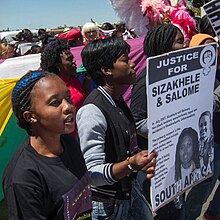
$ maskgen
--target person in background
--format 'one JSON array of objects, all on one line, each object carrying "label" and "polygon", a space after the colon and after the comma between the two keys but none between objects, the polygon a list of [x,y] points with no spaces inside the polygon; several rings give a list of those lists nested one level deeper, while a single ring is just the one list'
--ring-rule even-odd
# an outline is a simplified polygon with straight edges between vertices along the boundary
[{"label": "person in background", "polygon": [[[89,216],[82,219],[91,219],[91,198],[90,181],[82,154],[78,143],[68,134],[74,130],[75,122],[75,114],[74,105],[71,99],[70,92],[63,81],[55,74],[41,71],[30,71],[21,78],[17,83],[12,93],[12,107],[19,126],[27,132],[29,136],[16,151],[5,169],[3,176],[3,189],[8,207],[9,219],[16,219],[20,220],[27,219],[45,219],[61,220],[67,219],[67,216],[73,219],[78,219],[83,216]],[[69,208],[69,203],[74,204]],[[77,204],[73,201],[77,200]]]},{"label": "person in background", "polygon": [[[78,110],[82,105],[85,99],[86,95],[86,91],[84,87],[79,81],[76,76],[76,63],[73,55],[70,51],[70,49],[68,45],[68,41],[65,39],[57,39],[57,40],[49,43],[44,49],[44,50],[41,55],[41,68],[45,71],[52,72],[58,75],[65,83],[70,91],[72,101],[75,103],[76,113]],[[74,136],[75,134],[76,130],[73,134]]]},{"label": "person in background", "polygon": [[200,29],[200,25],[201,17],[194,17],[194,19],[196,23],[196,32],[199,33]]},{"label": "person in background", "polygon": [[96,25],[96,24],[92,22],[88,22],[84,24],[82,28],[82,34],[84,38],[84,45],[88,44],[88,43],[93,41],[94,40],[99,39],[99,29]]},{"label": "person in background", "polygon": [[[83,44],[83,37],[81,31],[78,29],[72,29],[67,32],[59,34],[58,35],[57,37],[59,38],[68,40],[68,45],[69,47],[73,47],[82,46]],[[76,71],[77,77],[81,83],[85,86],[86,92],[88,95],[92,89],[96,87],[95,83],[93,81],[82,64],[81,64],[79,68],[78,67]]]},{"label": "person in background", "polygon": [[[210,158],[214,164],[214,172],[213,176],[209,178],[197,185],[192,188],[188,194],[186,200],[186,220],[196,220],[198,216],[200,216],[203,204],[206,202],[214,187],[216,183],[217,179],[220,179],[220,129],[219,125],[220,121],[220,116],[219,107],[215,107],[220,105],[219,104],[220,91],[219,84],[220,86],[219,77],[219,69],[217,69],[216,77],[215,81],[214,90],[214,109],[212,123],[213,121],[213,128],[211,128],[214,133],[214,160]],[[212,34],[213,33],[209,22],[207,16],[203,17],[200,24],[202,24],[202,29],[199,30],[204,32],[200,33],[193,36],[190,42],[190,47],[213,43],[217,43],[214,37],[208,34],[204,34],[205,30]],[[204,214],[204,218],[208,220],[220,220],[220,213],[219,209],[220,199],[220,186],[218,185],[213,198]],[[204,125],[206,129],[201,129],[201,133],[204,133],[200,136],[205,140],[205,133],[212,133],[207,130],[208,123],[210,126],[210,118]],[[207,154],[206,158],[208,159],[211,154]],[[203,140],[202,143],[206,143]],[[209,116],[207,114],[206,118]],[[219,61],[219,54],[218,59]],[[213,157],[213,151],[212,154]]]},{"label": "person in background", "polygon": [[129,30],[133,39],[136,38],[138,38],[137,34],[135,32],[135,28],[132,28]]},{"label": "person in background", "polygon": [[42,52],[42,48],[38,45],[33,45],[30,50],[30,54],[34,54],[41,53]]},{"label": "person in background", "polygon": [[82,60],[85,67],[92,78],[99,87],[91,92],[78,112],[76,118],[79,138],[81,147],[92,181],[92,192],[93,204],[92,219],[119,219],[152,220],[153,218],[144,196],[140,193],[140,187],[135,180],[137,172],[150,178],[154,176],[157,153],[153,152],[149,154],[147,150],[140,151],[137,145],[135,125],[132,115],[129,109],[121,96],[122,86],[126,84],[131,84],[135,82],[135,77],[134,64],[128,57],[130,46],[122,39],[111,37],[94,41],[85,46],[82,52]]},{"label": "person in background", "polygon": [[125,23],[121,22],[120,21],[117,25],[116,23],[116,30],[120,31],[122,33],[123,37],[124,40],[133,39],[133,38],[130,32],[127,28]]},{"label": "person in background", "polygon": [[[185,10],[187,9],[177,7],[176,9],[172,10],[172,11],[169,16],[172,23],[173,24],[177,26],[182,32],[183,33],[185,42],[184,41],[184,46],[187,47],[189,46],[189,43],[193,35],[194,35],[197,33],[197,29],[196,22],[194,18],[193,14],[191,10]],[[184,0],[182,3],[184,4]]]},{"label": "person in background", "polygon": [[112,23],[107,22],[106,22],[102,24],[101,28],[104,30],[112,30],[116,28],[111,24]]},{"label": "person in background", "polygon": [[0,43],[0,59],[6,59],[14,57],[15,55],[14,51],[14,47],[12,45],[5,43]]},{"label": "person in background", "polygon": [[23,29],[21,33],[23,38],[23,42],[34,42],[35,40],[33,36],[33,33],[28,29]]},{"label": "person in background", "polygon": [[121,39],[123,39],[123,35],[122,31],[118,30],[116,30],[112,32],[112,37],[117,37]]},{"label": "person in background", "polygon": [[23,36],[22,32],[19,32],[15,37],[15,41],[18,41],[19,42],[23,40]]},{"label": "person in background", "polygon": [[[207,16],[208,15],[204,15],[200,20],[199,27],[199,33],[202,34],[206,34],[212,37],[212,38],[209,37],[205,35],[194,35],[197,36],[205,36],[201,38],[203,41],[206,37],[208,39],[206,40],[210,42],[206,42],[204,43],[208,43],[217,42],[218,44],[218,70],[216,74],[216,76],[219,82],[220,82],[220,51],[220,46],[219,48],[220,43],[218,37],[217,37],[215,32]],[[198,43],[204,44],[202,43],[201,42],[201,41]],[[195,42],[194,40],[191,42]]]},{"label": "person in background", "polygon": [[109,37],[112,36],[113,31],[115,31],[115,27],[110,23],[108,22],[106,22],[102,24],[101,27],[99,27],[100,34],[105,37]]},{"label": "person in background", "polygon": [[56,39],[56,37],[47,33],[46,29],[40,28],[38,31],[38,40],[39,40],[41,45],[39,45],[43,48],[50,42]]},{"label": "person in background", "polygon": [[216,35],[212,26],[211,23],[210,23],[207,15],[205,15],[200,19],[199,24],[199,33],[207,34],[212,36],[213,37],[217,36]]},{"label": "person in background", "polygon": [[34,45],[40,45],[40,41],[39,43],[38,39],[34,38],[33,33],[28,29],[24,29],[19,33],[21,33],[22,39],[22,40],[17,43],[16,54],[18,54],[18,56],[25,55],[29,54],[30,52],[31,47]]},{"label": "person in background", "polygon": [[69,32],[58,34],[57,38],[58,36],[58,38],[67,39],[68,41],[69,48],[70,47],[82,46],[83,44],[83,37],[81,31],[78,29],[72,29],[68,31]]},{"label": "person in background", "polygon": [[[172,51],[184,48],[184,37],[180,29],[172,24],[165,24],[156,26],[149,31],[145,37],[143,46],[146,57],[150,57],[163,54]],[[131,103],[130,108],[134,118],[136,125],[137,132],[138,146],[142,149],[147,150],[148,148],[147,144],[148,132],[147,104],[146,83],[146,69],[143,70],[138,76],[132,90],[131,97]],[[179,219],[184,219],[184,199],[182,195],[181,197],[173,201],[161,208],[156,212],[158,214],[155,217],[156,220]],[[145,180],[143,184],[143,192],[148,201],[150,202],[150,181]]]},{"label": "person in background", "polygon": [[[150,57],[163,54],[165,53],[183,48],[183,42],[184,38],[182,32],[175,26],[171,24],[167,24],[161,25],[156,26],[149,31],[145,37],[143,45],[144,49],[144,53],[146,57]],[[133,86],[131,98],[131,103],[130,107],[135,120],[137,129],[139,145],[142,149],[147,149],[147,138],[148,134],[147,121],[147,108],[146,85],[146,69],[143,70],[139,75],[136,80],[135,84]]]}]

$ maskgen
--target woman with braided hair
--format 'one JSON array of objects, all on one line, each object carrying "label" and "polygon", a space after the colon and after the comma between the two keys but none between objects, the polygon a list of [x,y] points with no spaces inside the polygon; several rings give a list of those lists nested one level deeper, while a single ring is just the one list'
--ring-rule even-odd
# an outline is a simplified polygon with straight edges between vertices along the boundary
[{"label": "woman with braided hair", "polygon": [[[159,25],[154,27],[146,34],[143,47],[144,47],[144,53],[146,57],[150,57],[160,55],[172,51],[184,48],[184,38],[183,34],[179,28],[172,24],[165,24],[163,25]],[[139,147],[145,150],[148,149],[147,143],[148,133],[147,103],[146,86],[146,70],[144,69],[138,76],[136,79],[136,82],[133,86],[131,97],[131,103],[130,107],[136,124],[138,144]],[[154,218],[157,220],[177,219],[181,220],[184,219],[184,213],[182,197],[175,202],[171,202],[157,211],[157,216]],[[150,183],[147,179],[143,182],[144,194],[150,202]]]},{"label": "woman with braided hair", "polygon": [[[74,130],[75,123],[75,114],[74,105],[71,99],[70,92],[63,81],[55,74],[41,71],[31,71],[22,77],[17,83],[12,93],[12,103],[13,111],[17,119],[18,125],[22,128],[26,130],[29,136],[17,150],[13,156],[5,170],[3,177],[3,190],[7,202],[9,214],[9,219],[51,219],[56,220],[67,219],[67,216],[75,219],[84,216],[84,219],[90,219],[91,213],[91,194],[88,175],[85,163],[78,143],[68,134]],[[70,202],[73,206],[68,206]]]},{"label": "woman with braided hair", "polygon": [[[184,37],[180,29],[175,26],[171,24],[164,25],[160,25],[156,26],[149,31],[145,37],[143,46],[144,48],[144,53],[146,57],[150,57],[163,54],[175,50],[182,49],[184,42]],[[131,99],[131,105],[130,107],[136,123],[138,134],[139,146],[146,149],[148,131],[147,126],[147,104],[146,99],[146,80],[145,82],[146,74],[145,68],[138,76],[136,79],[136,82],[133,87]]]}]

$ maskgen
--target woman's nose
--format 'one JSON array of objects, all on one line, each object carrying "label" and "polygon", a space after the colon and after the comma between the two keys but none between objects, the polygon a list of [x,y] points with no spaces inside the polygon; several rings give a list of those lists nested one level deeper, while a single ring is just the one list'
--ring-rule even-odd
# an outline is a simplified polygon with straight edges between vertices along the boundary
[{"label": "woman's nose", "polygon": [[129,63],[130,68],[134,69],[135,65],[133,61],[131,59]]},{"label": "woman's nose", "polygon": [[71,102],[66,100],[65,98],[63,101],[63,104],[64,112],[68,112],[67,113],[75,111],[75,106],[73,102],[71,100]]}]

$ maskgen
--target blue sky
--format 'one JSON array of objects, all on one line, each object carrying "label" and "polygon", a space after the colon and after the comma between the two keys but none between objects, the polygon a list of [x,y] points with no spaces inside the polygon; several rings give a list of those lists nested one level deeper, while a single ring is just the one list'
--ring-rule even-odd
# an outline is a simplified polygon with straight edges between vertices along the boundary
[{"label": "blue sky", "polygon": [[68,26],[75,26],[82,25],[87,22],[92,18],[99,23],[103,23],[106,21],[114,23],[120,21],[120,19],[112,8],[108,0],[1,0],[0,9],[0,30],[10,28],[8,29],[13,30],[27,28],[31,29],[46,28],[55,28],[59,26],[63,26],[65,24]]}]

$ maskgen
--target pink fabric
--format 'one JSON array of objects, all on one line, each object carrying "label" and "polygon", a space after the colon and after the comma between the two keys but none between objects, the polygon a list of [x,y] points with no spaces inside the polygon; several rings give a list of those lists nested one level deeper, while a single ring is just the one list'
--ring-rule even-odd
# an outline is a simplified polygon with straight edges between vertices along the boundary
[{"label": "pink fabric", "polygon": [[81,53],[81,52],[84,47],[85,46],[77,46],[79,47],[74,47],[70,48],[71,53],[73,54],[76,61],[77,67],[78,69],[81,64],[82,64]]},{"label": "pink fabric", "polygon": [[4,59],[0,59],[0,64],[4,62],[6,60]]},{"label": "pink fabric", "polygon": [[[131,39],[127,40],[127,43],[131,46],[131,50],[129,56],[130,58],[135,64],[136,77],[139,75],[146,66],[146,58],[144,54],[143,47],[144,36],[139,38]],[[132,85],[128,86],[124,86],[122,93],[124,99],[128,106],[130,106],[131,96]]]}]

